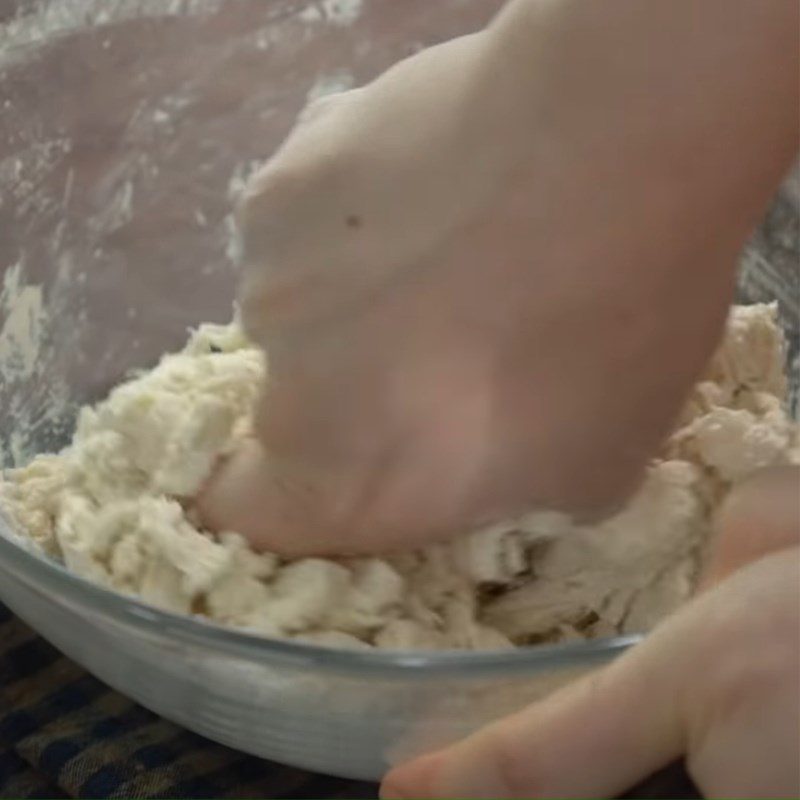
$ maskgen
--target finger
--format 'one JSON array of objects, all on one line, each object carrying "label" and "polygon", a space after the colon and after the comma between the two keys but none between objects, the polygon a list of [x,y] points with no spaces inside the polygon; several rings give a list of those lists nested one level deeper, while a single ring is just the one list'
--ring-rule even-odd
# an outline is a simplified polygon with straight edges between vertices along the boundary
[{"label": "finger", "polygon": [[570,797],[593,798],[614,796],[672,761],[683,751],[682,724],[676,700],[685,670],[682,662],[661,657],[676,637],[673,625],[664,629],[608,667],[561,690],[545,700],[492,725],[452,747],[393,770],[385,777],[382,798],[533,798]]},{"label": "finger", "polygon": [[717,536],[701,586],[713,585],[744,565],[774,551],[800,544],[800,467],[785,466],[762,470],[734,490],[726,501],[717,518]]},{"label": "finger", "polygon": [[[796,668],[783,662],[787,653],[796,661],[798,558],[780,552],[759,560],[693,601],[656,629],[644,642],[607,667],[511,717],[499,721],[454,746],[391,771],[384,780],[383,798],[572,798],[612,798],[688,752],[694,781],[713,796],[734,796],[743,787],[755,789],[750,796],[794,796],[785,792],[796,786],[791,753],[797,739],[791,692],[782,691],[787,678],[796,684]],[[735,749],[730,750],[731,726],[739,714],[763,717],[758,698],[771,700],[789,697],[788,714],[776,713],[770,724],[782,730],[787,720],[794,729],[782,737],[778,749],[771,738],[752,742],[752,725],[739,721]],[[725,762],[726,755],[749,749],[762,758],[758,768],[748,751]]]},{"label": "finger", "polygon": [[687,763],[694,781],[706,797],[750,798],[755,797],[800,798],[800,730],[797,714],[800,703],[800,547],[795,546],[770,553],[744,566],[699,599],[698,607],[706,609],[694,657],[695,677],[684,685],[683,700],[687,713]]},{"label": "finger", "polygon": [[[320,473],[274,457],[256,438],[244,440],[233,454],[219,465],[199,494],[195,504],[202,524],[211,531],[234,531],[240,534],[258,551],[268,551],[291,557],[360,555],[388,552],[402,545],[407,547],[434,536],[438,533],[413,522],[420,517],[398,518],[395,523],[364,510],[362,480],[351,475],[345,467]],[[414,531],[419,540],[405,536],[408,531]]]},{"label": "finger", "polygon": [[247,439],[228,459],[221,463],[197,498],[197,509],[204,525],[213,531],[231,530],[241,534],[258,550],[268,550],[291,556],[300,556],[322,552],[330,545],[330,534],[313,523],[309,513],[319,505],[312,488],[288,481],[277,473],[260,444],[254,439]]}]

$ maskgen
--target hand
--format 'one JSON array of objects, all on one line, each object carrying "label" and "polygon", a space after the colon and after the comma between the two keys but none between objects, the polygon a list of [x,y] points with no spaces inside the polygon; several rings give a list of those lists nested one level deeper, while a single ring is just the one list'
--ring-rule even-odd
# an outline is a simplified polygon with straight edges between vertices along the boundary
[{"label": "hand", "polygon": [[[620,3],[603,9],[603,20],[585,20],[596,4],[517,0],[487,30],[416,54],[364,88],[327,98],[309,108],[284,146],[250,185],[240,207],[246,266],[241,298],[246,332],[270,352],[269,386],[257,411],[256,437],[220,468],[199,504],[209,527],[237,529],[258,546],[290,554],[367,552],[417,545],[539,506],[592,514],[622,501],[661,440],[716,342],[729,301],[736,255],[793,153],[793,82],[784,98],[777,75],[791,67],[762,56],[776,51],[774,34],[787,38],[787,19],[761,21],[761,4],[742,3],[756,18],[746,30],[730,29],[731,3],[719,5],[720,36],[698,42],[695,17],[683,21],[673,4]],[[648,45],[629,50],[647,69],[621,61],[617,36]],[[687,91],[665,127],[659,111],[677,88]],[[686,38],[687,52],[675,63],[675,37]],[[743,126],[742,106],[765,124]],[[736,75],[756,62],[762,80]]]},{"label": "hand", "polygon": [[708,589],[615,663],[509,718],[501,720],[452,747],[393,770],[385,779],[382,796],[386,798],[596,798],[616,796],[683,754],[693,780],[707,797],[800,797],[800,533],[800,469],[785,468],[760,475],[734,493],[721,514],[718,540],[708,574]]}]

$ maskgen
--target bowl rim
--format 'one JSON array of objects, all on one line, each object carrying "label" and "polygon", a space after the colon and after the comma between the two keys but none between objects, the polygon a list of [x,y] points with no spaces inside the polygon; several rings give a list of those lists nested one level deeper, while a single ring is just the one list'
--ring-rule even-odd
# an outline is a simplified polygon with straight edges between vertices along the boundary
[{"label": "bowl rim", "polygon": [[470,651],[462,650],[431,651],[338,649],[301,641],[276,639],[240,628],[230,627],[196,616],[184,615],[160,609],[132,596],[128,596],[97,584],[70,571],[62,564],[37,551],[34,543],[27,544],[0,510],[0,572],[10,572],[12,579],[54,602],[65,604],[92,617],[102,617],[145,634],[204,649],[226,657],[236,656],[267,666],[289,665],[340,673],[379,675],[386,678],[423,679],[445,674],[470,679],[549,672],[555,669],[584,668],[608,662],[643,639],[642,633],[584,641],[529,646],[505,650]]}]

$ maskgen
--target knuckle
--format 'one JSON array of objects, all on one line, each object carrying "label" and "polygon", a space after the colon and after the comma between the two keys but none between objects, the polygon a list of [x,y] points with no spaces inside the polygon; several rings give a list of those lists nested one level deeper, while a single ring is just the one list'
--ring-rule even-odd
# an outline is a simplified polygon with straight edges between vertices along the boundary
[{"label": "knuckle", "polygon": [[295,130],[305,125],[309,125],[317,122],[321,120],[325,114],[331,113],[341,101],[342,93],[333,93],[311,99],[304,107],[298,116]]},{"label": "knuckle", "polygon": [[729,721],[746,717],[755,707],[767,705],[771,698],[791,696],[791,688],[797,686],[800,679],[800,623],[796,599],[788,604],[784,595],[761,589],[757,594],[740,585],[737,598],[725,612],[711,619],[706,627],[707,634],[699,653],[700,660],[713,666],[699,675],[686,692],[686,716],[690,721],[689,730],[694,749],[698,750],[711,734]]},{"label": "knuckle", "polygon": [[761,709],[785,706],[791,707],[791,698],[797,695],[797,687],[800,682],[800,666],[797,662],[796,645],[793,654],[788,652],[789,648],[779,646],[763,648],[761,653],[749,651],[740,657],[720,660],[712,675],[704,681],[706,689],[697,694],[689,712],[686,734],[690,770],[695,760],[701,757],[720,730],[735,730],[742,720],[751,719],[761,713]]},{"label": "knuckle", "polygon": [[299,130],[306,126],[321,122],[326,116],[344,112],[350,109],[354,102],[362,96],[364,91],[363,86],[343,91],[333,91],[313,98],[307,103],[298,116],[295,130]]},{"label": "knuckle", "polygon": [[267,163],[248,181],[238,201],[237,214],[240,225],[246,230],[254,223],[259,224],[263,221],[265,214],[274,213],[280,210],[280,206],[287,207],[286,201],[295,197],[299,189],[307,182],[304,173],[307,169],[301,164],[288,164],[278,156]]},{"label": "knuckle", "polygon": [[542,796],[542,785],[539,777],[542,773],[537,761],[535,752],[526,747],[523,740],[505,727],[499,727],[487,742],[488,748],[488,757],[494,771],[497,785],[503,787],[505,796],[524,798]]},{"label": "knuckle", "polygon": [[750,704],[753,698],[775,691],[776,687],[785,686],[788,678],[797,679],[800,666],[796,641],[792,643],[786,638],[769,644],[754,651],[740,652],[737,657],[726,659],[722,664],[716,677],[716,693],[720,710],[732,712],[738,709],[744,704]]},{"label": "knuckle", "polygon": [[306,266],[311,258],[316,263],[323,255],[318,243],[325,232],[325,261],[329,262],[332,252],[345,238],[348,211],[343,199],[351,194],[352,159],[340,147],[325,149],[302,149],[291,155],[278,155],[258,172],[245,188],[237,204],[235,219],[242,238],[245,261],[272,261],[278,267],[286,260],[296,260]]}]

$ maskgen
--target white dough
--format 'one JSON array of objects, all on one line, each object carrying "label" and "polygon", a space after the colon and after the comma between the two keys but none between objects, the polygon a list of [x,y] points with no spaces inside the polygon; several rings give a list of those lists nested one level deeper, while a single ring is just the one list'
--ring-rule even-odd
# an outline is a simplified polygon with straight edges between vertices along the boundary
[{"label": "white dough", "polygon": [[42,455],[0,480],[0,500],[20,529],[44,551],[88,579],[170,611],[199,615],[268,635],[348,648],[490,648],[646,630],[690,597],[707,543],[710,514],[734,482],[762,467],[797,459],[798,426],[785,414],[782,340],[773,306],[761,305],[733,309],[725,340],[687,404],[679,426],[649,471],[639,492],[622,512],[596,526],[577,526],[562,514],[539,512],[421,550],[387,558],[307,559],[286,560],[271,554],[255,554],[234,531],[214,536],[197,527],[191,501],[218,459],[250,432],[250,411],[266,366],[260,352],[244,338],[238,326],[201,325],[181,353],[164,356],[158,366],[117,387],[106,400],[81,412],[72,444],[58,455]]}]

